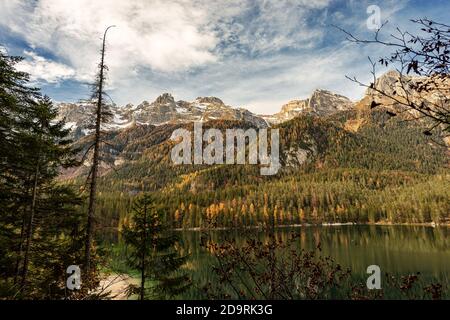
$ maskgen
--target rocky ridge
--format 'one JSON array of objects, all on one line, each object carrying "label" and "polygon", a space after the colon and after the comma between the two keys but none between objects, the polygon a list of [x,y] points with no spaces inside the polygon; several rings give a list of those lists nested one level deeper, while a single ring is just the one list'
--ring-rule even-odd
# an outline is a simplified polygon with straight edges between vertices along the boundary
[{"label": "rocky ridge", "polygon": [[[309,98],[302,100],[293,100],[283,105],[280,112],[272,115],[257,115],[244,108],[235,108],[226,104],[220,99],[216,97],[200,97],[191,102],[182,100],[176,101],[171,94],[165,93],[156,98],[153,102],[144,101],[138,105],[127,104],[126,106],[120,107],[115,105],[111,107],[112,117],[111,121],[102,126],[104,131],[119,130],[137,125],[151,125],[158,126],[168,124],[190,123],[196,121],[205,122],[213,120],[229,120],[246,121],[259,128],[263,128],[288,121],[302,114],[311,114],[321,117],[329,116],[342,111],[354,110],[369,110],[373,101],[386,108],[398,111],[400,107],[390,99],[379,94],[372,89],[368,89],[364,97],[359,102],[353,102],[345,96],[321,89],[316,89]],[[60,103],[59,108],[59,120],[65,119],[67,128],[71,129],[76,139],[92,133],[93,106],[84,103],[76,104],[72,103]],[[400,76],[396,71],[391,71],[378,78],[375,87],[401,99],[405,94],[405,89],[409,90],[407,85],[424,79],[415,77],[403,77],[403,84],[399,81]],[[448,104],[450,93],[442,97],[442,93],[431,89],[425,98],[430,101],[440,101],[444,99]],[[360,118],[347,126],[351,132],[357,130],[361,124]],[[449,93],[450,84],[444,86]],[[408,110],[406,116],[415,114]]]},{"label": "rocky ridge", "polygon": [[317,114],[315,115],[322,116],[331,115],[337,112],[351,109],[354,105],[354,103],[346,97],[326,90],[319,89],[314,91],[310,98],[303,100],[293,100],[282,106],[282,108],[280,112],[274,115],[262,117],[272,124],[278,124],[292,119],[301,114],[308,113]]},{"label": "rocky ridge", "polygon": [[[243,108],[234,108],[225,104],[223,101],[215,97],[200,97],[191,102],[181,100],[176,102],[174,98],[170,93],[164,93],[151,103],[145,101],[136,106],[131,104],[121,107],[114,105],[111,108],[112,117],[109,122],[104,124],[102,129],[106,131],[115,130],[119,130],[136,125],[153,125],[157,126],[168,124],[186,123],[195,121],[206,122],[212,120],[234,120],[250,122],[257,127],[264,128],[268,126],[267,122],[262,118]],[[71,129],[75,137],[78,138],[88,135],[92,132],[92,111],[93,107],[85,103],[76,104],[72,103],[60,103],[58,106],[60,111],[58,120],[66,119],[66,127]]]}]

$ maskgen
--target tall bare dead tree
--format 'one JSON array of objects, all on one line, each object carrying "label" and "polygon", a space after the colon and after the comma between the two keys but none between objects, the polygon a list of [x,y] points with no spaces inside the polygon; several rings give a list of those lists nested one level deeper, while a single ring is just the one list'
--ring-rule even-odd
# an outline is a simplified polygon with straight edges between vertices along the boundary
[{"label": "tall bare dead tree", "polygon": [[27,279],[29,266],[30,254],[33,232],[34,221],[36,213],[36,206],[40,174],[40,160],[41,156],[40,154],[40,150],[38,150],[37,159],[35,166],[35,171],[33,177],[33,184],[31,202],[29,211],[29,215],[27,223],[26,236],[24,255],[23,264],[22,274],[21,285],[20,291],[23,292],[27,283]]},{"label": "tall bare dead tree", "polygon": [[108,69],[105,63],[106,41],[106,37],[109,30],[116,26],[110,26],[105,30],[103,38],[101,54],[101,61],[99,65],[99,69],[96,80],[93,86],[93,93],[90,101],[95,101],[95,129],[94,140],[92,144],[88,149],[88,153],[93,147],[93,157],[91,169],[87,179],[90,180],[90,184],[88,214],[86,230],[85,257],[85,270],[87,275],[89,275],[91,268],[91,252],[94,233],[96,196],[98,170],[100,161],[100,146],[102,139],[101,125],[108,120],[111,116],[108,106],[105,102],[105,87],[106,73]]},{"label": "tall bare dead tree", "polygon": [[[415,115],[415,119],[426,119],[431,120],[431,124],[425,134],[432,135],[432,129],[439,129],[446,136],[450,136],[450,25],[433,21],[429,19],[410,20],[421,30],[414,33],[404,31],[397,27],[396,32],[386,37],[382,37],[382,29],[386,26],[387,21],[376,31],[372,39],[363,39],[341,28],[336,27],[347,35],[347,40],[357,44],[373,44],[386,47],[393,50],[390,54],[377,60],[373,60],[369,57],[372,67],[373,82],[367,84],[360,81],[354,77],[348,78],[362,86],[369,88],[374,94],[388,99],[394,105],[401,107],[406,111],[414,111],[409,113]],[[376,71],[376,65],[386,67],[390,66],[395,68],[399,75],[394,88],[381,88],[377,86]],[[382,104],[374,100],[370,107],[374,108]],[[397,115],[390,111],[390,115]]]}]

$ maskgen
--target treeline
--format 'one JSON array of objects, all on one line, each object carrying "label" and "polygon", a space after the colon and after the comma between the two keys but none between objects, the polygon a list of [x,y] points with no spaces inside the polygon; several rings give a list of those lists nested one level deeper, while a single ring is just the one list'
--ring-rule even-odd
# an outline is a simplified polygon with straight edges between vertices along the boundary
[{"label": "treeline", "polygon": [[[260,226],[270,223],[273,216],[277,225],[336,223],[423,223],[449,224],[450,220],[450,191],[448,187],[449,175],[445,172],[431,176],[418,173],[387,170],[380,172],[364,169],[354,169],[342,168],[333,170],[329,169],[308,173],[303,173],[257,184],[237,184],[231,183],[219,188],[199,183],[194,190],[191,184],[178,185],[179,190],[170,188],[154,193],[156,206],[165,213],[165,219],[175,228],[194,228]],[[130,218],[127,214],[129,207],[134,196],[126,192],[112,192],[101,196],[104,227],[109,228],[126,224]],[[215,177],[220,176],[220,169],[207,172]]]}]

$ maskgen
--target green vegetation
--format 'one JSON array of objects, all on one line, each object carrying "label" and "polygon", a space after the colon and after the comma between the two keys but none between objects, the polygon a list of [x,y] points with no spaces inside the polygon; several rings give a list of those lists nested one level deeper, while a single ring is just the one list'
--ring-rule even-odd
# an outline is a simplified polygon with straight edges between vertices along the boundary
[{"label": "green vegetation", "polygon": [[[127,258],[127,264],[132,268],[140,271],[140,278],[141,282],[139,287],[130,284],[129,294],[139,294],[141,300],[148,298],[167,299],[178,295],[187,290],[189,286],[189,278],[184,274],[177,274],[178,269],[185,263],[186,258],[179,255],[176,249],[177,237],[169,232],[167,227],[162,221],[162,213],[153,206],[153,198],[147,194],[137,199],[133,204],[133,215],[129,224],[123,227],[122,233],[125,244],[131,249]],[[147,282],[151,281],[151,287],[146,287]]]},{"label": "green vegetation", "polygon": [[55,121],[57,111],[48,98],[40,95],[39,91],[28,87],[28,74],[15,71],[14,67],[21,59],[7,56],[0,52],[0,230],[0,297],[10,297],[26,299],[37,299],[60,298],[65,296],[65,273],[67,266],[79,263],[82,243],[82,229],[81,216],[77,208],[81,203],[81,199],[70,186],[58,185],[55,181],[61,167],[68,167],[74,164],[74,154],[67,139],[68,131],[64,129],[64,123]]},{"label": "green vegetation", "polygon": [[[99,148],[102,155],[96,185],[96,208],[88,210],[88,204],[74,186],[83,191],[89,171],[86,167],[71,168],[80,163],[74,158],[90,149],[93,137],[85,137],[72,145],[63,122],[56,121],[57,111],[49,99],[41,95],[38,89],[29,88],[28,75],[15,70],[14,66],[20,59],[0,54],[0,298],[38,299],[85,298],[91,296],[99,281],[101,251],[89,237],[94,236],[103,243],[118,243],[119,247],[112,250],[116,257],[114,269],[138,272],[142,280],[140,288],[130,287],[130,293],[140,293],[142,299],[148,297],[166,298],[180,297],[188,286],[185,270],[192,268],[192,261],[184,262],[193,249],[184,247],[169,230],[175,228],[241,228],[247,226],[284,226],[298,224],[346,223],[425,223],[448,224],[450,220],[450,177],[447,148],[443,147],[438,128],[434,136],[421,134],[428,124],[404,121],[399,117],[390,117],[381,107],[374,110],[353,110],[322,118],[311,115],[303,115],[280,125],[282,170],[275,176],[261,176],[258,166],[242,165],[199,165],[173,166],[169,158],[173,143],[168,139],[178,127],[192,128],[192,124],[172,124],[160,126],[136,126],[117,132],[109,132],[103,136]],[[82,291],[72,293],[65,291],[66,269],[69,265],[84,265],[83,250],[86,242],[89,249],[90,273],[83,281]],[[203,127],[249,129],[252,125],[245,122],[216,120],[206,123]],[[336,272],[335,266],[321,264],[316,267],[325,272]],[[95,222],[95,228],[86,226],[86,212]],[[198,296],[199,286],[188,291],[187,296]],[[438,287],[428,287],[427,294],[435,295]],[[332,291],[316,297],[337,297]],[[113,170],[102,164],[121,163]],[[311,292],[301,292],[294,296],[308,296]],[[307,159],[300,159],[298,153],[308,155]],[[206,265],[210,274],[212,263]]]},{"label": "green vegetation", "polygon": [[239,246],[234,239],[226,240],[221,244],[214,242],[210,237],[206,247],[216,259],[213,270],[219,281],[214,281],[207,284],[205,289],[209,298],[218,299],[270,299],[289,300],[344,299],[361,300],[372,299],[440,299],[447,294],[447,287],[438,282],[424,282],[419,273],[400,276],[386,273],[383,279],[383,288],[380,273],[380,286],[378,290],[368,290],[365,279],[352,275],[352,269],[344,267],[337,263],[334,258],[323,254],[321,241],[310,251],[298,248],[298,240],[302,235],[298,233],[285,234],[284,240],[269,229],[269,235],[263,240],[249,239]]},{"label": "green vegetation", "polygon": [[[99,181],[99,206],[104,227],[119,227],[129,219],[128,214],[133,197],[141,192],[155,191],[155,206],[164,213],[166,221],[176,228],[192,228],[212,226],[221,227],[266,226],[269,215],[274,214],[277,225],[335,223],[425,223],[448,224],[450,220],[450,193],[446,149],[434,141],[440,138],[424,136],[420,125],[389,116],[380,109],[372,111],[348,111],[323,119],[312,116],[303,116],[280,125],[282,161],[285,165],[277,176],[262,177],[257,166],[242,165],[194,166],[172,166],[169,159],[171,142],[166,140],[178,125],[155,127],[138,127],[121,133],[111,134],[109,142],[120,151],[120,156],[129,159],[116,170],[105,174]],[[308,150],[310,156],[304,164],[289,163],[286,154],[288,150]],[[222,129],[238,126],[248,128],[248,124],[226,121],[209,122],[206,126],[217,126]],[[346,124],[356,120],[363,124],[354,132],[345,130]],[[124,143],[136,135],[141,135],[131,146]]]}]

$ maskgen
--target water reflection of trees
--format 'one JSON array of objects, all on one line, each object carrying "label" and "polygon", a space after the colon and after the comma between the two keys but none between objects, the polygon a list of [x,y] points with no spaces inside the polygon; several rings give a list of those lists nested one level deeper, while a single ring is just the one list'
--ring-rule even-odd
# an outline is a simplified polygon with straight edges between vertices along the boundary
[{"label": "water reflection of trees", "polygon": [[[385,249],[427,253],[448,251],[450,242],[448,236],[450,232],[449,228],[435,228],[416,226],[362,226],[316,227],[312,226],[301,228],[281,228],[277,230],[276,237],[281,240],[286,241],[292,232],[299,234],[299,248],[308,249],[314,248],[320,243],[324,251],[332,251],[339,247],[349,251],[358,247],[369,249],[374,248],[383,248]],[[244,232],[241,230],[221,230],[209,232],[212,240],[219,243],[225,239],[232,238],[236,240],[237,244],[241,244],[246,241],[249,237],[255,237],[264,242],[268,240],[268,236],[261,231],[248,229]],[[192,255],[203,254],[203,249],[198,245],[201,240],[202,233],[195,231],[182,231],[183,245]]]},{"label": "water reflection of trees", "polygon": [[[375,264],[380,266],[383,273],[406,274],[420,271],[425,278],[436,278],[443,283],[448,282],[448,261],[450,261],[449,228],[435,228],[415,226],[348,226],[316,227],[312,226],[301,228],[278,228],[275,234],[277,239],[286,243],[293,231],[298,234],[296,241],[299,249],[314,250],[319,244],[323,255],[332,257],[343,266],[351,268],[355,276],[366,277],[366,270],[369,265]],[[201,245],[205,240],[204,233],[196,231],[180,231],[181,238],[179,249],[181,254],[190,256],[188,263],[184,266],[191,274],[193,282],[199,287],[205,284],[216,280],[211,268],[216,262],[212,252],[208,252]],[[267,234],[258,229],[238,230],[226,230],[208,231],[209,240],[219,244],[228,239],[234,239],[237,246],[241,246],[250,238],[257,239],[267,244],[269,238]],[[116,267],[120,267],[121,252],[127,249],[120,242],[120,237],[114,235],[109,238],[115,245],[115,254],[112,258]],[[200,299],[198,288],[193,288],[186,298]]]},{"label": "water reflection of trees", "polygon": [[[404,274],[410,272],[422,272],[426,277],[442,279],[447,279],[447,262],[450,258],[450,254],[448,237],[449,229],[445,228],[386,226],[341,226],[337,227],[314,227],[277,229],[276,238],[286,242],[292,232],[298,233],[298,249],[314,250],[319,244],[324,255],[329,255],[344,266],[351,268],[356,276],[365,276],[367,267],[372,264],[379,265],[385,273]],[[184,231],[182,237],[184,250],[191,255],[189,268],[193,271],[194,282],[206,283],[214,280],[210,268],[214,261],[213,255],[201,248],[202,232]],[[210,239],[218,244],[228,239],[235,239],[237,246],[244,244],[247,239],[254,238],[266,243],[269,241],[269,237],[263,232],[256,230],[223,230],[209,232]]]}]

